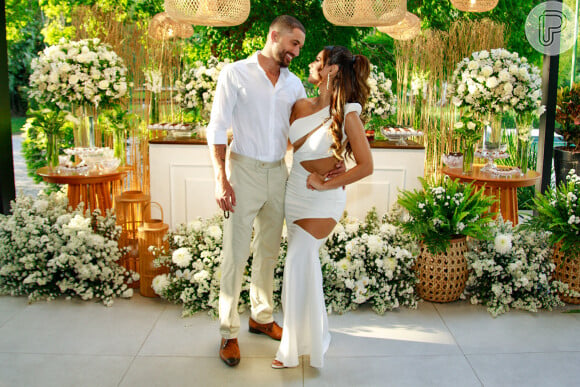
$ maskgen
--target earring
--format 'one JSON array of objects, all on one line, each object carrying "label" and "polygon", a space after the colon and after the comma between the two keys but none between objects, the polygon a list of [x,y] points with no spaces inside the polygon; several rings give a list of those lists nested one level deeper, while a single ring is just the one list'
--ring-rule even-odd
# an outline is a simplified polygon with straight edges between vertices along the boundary
[{"label": "earring", "polygon": [[327,91],[329,90],[330,76],[330,75],[328,72],[327,78],[327,82],[326,87]]}]

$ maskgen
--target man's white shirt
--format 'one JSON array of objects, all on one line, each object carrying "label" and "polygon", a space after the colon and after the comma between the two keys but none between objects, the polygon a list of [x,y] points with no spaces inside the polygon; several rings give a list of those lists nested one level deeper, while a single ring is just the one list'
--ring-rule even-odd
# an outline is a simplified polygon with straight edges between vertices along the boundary
[{"label": "man's white shirt", "polygon": [[290,114],[294,103],[299,99],[307,97],[304,88],[298,77],[285,68],[281,68],[279,78],[275,86],[271,82],[258,62],[258,51],[250,57],[225,66],[219,76],[212,108],[210,122],[207,128],[207,141],[209,145],[227,144],[227,130],[232,127],[233,137],[230,151],[265,162],[276,161],[282,159],[286,153]]}]

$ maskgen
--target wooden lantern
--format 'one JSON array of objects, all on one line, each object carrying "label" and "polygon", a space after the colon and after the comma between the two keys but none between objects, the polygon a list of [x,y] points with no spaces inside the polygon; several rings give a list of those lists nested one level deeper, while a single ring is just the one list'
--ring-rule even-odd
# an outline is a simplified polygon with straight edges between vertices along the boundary
[{"label": "wooden lantern", "polygon": [[[139,273],[138,229],[143,225],[145,219],[150,219],[150,196],[140,191],[126,191],[115,197],[117,224],[123,228],[119,240],[119,247],[126,249],[121,259],[120,264],[127,269]],[[139,283],[135,282],[130,286],[137,287]]]},{"label": "wooden lantern", "polygon": [[151,285],[155,276],[169,272],[168,267],[155,267],[153,263],[155,256],[149,249],[150,245],[158,249],[165,250],[169,250],[169,243],[164,238],[168,230],[168,224],[163,223],[163,211],[159,203],[151,202],[158,205],[161,212],[161,219],[146,219],[143,224],[138,230],[138,239],[140,267],[140,295],[147,297],[159,297],[153,290]]}]

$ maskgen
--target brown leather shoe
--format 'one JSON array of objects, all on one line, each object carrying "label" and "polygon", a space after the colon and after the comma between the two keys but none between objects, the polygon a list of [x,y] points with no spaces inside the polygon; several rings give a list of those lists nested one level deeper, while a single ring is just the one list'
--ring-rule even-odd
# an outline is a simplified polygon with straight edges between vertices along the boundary
[{"label": "brown leather shoe", "polygon": [[240,352],[237,339],[226,339],[222,338],[219,353],[220,357],[227,365],[232,367],[238,365],[240,361]]},{"label": "brown leather shoe", "polygon": [[251,317],[249,320],[249,332],[259,334],[264,334],[272,338],[272,339],[280,341],[281,339],[283,330],[275,321],[270,323],[264,324],[260,324],[255,321]]}]

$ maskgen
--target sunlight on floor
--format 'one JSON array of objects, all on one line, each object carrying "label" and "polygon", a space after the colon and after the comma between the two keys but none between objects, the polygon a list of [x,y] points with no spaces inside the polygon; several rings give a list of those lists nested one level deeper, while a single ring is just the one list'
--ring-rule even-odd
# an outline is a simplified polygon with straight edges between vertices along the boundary
[{"label": "sunlight on floor", "polygon": [[400,327],[363,326],[356,326],[348,328],[331,329],[332,332],[339,333],[352,336],[370,338],[404,341],[451,345],[455,345],[455,342],[448,332],[438,331],[426,332],[424,328],[418,327],[414,329],[408,326]]}]

